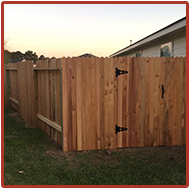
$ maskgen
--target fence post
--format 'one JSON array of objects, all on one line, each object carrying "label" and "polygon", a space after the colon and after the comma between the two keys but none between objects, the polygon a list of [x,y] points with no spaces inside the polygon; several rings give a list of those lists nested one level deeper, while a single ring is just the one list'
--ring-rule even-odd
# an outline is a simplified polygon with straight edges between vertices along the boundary
[{"label": "fence post", "polygon": [[6,98],[7,96],[6,101],[6,106],[10,106],[10,99],[9,101],[10,93],[10,83],[9,76],[9,72],[6,68],[5,66],[5,76],[4,77],[6,81],[6,87],[5,87],[7,92],[6,93]]},{"label": "fence post", "polygon": [[38,115],[37,111],[38,113],[38,83],[37,70],[36,72],[33,68],[33,72],[34,76],[33,74],[34,78],[34,101],[35,105],[34,110],[34,125],[37,129],[39,127],[38,124],[37,113]]},{"label": "fence post", "polygon": [[63,152],[63,108],[62,93],[62,66],[61,64],[60,73],[60,81],[61,95],[61,149]]},{"label": "fence post", "polygon": [[6,73],[7,75],[6,70],[6,66],[4,63],[4,106],[7,106],[8,104],[8,100],[7,97],[8,99],[7,95],[8,97],[7,92],[7,84]]}]

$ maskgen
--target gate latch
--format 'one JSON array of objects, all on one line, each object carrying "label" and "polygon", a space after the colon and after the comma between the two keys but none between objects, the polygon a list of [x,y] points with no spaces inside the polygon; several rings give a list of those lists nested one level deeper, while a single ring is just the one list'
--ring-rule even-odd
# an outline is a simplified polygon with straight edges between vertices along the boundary
[{"label": "gate latch", "polygon": [[129,73],[127,72],[129,71],[121,70],[116,67],[115,70],[115,76],[118,77],[118,75],[125,74]]},{"label": "gate latch", "polygon": [[121,131],[127,131],[129,129],[127,128],[119,127],[117,124],[115,127],[115,134],[116,134]]}]

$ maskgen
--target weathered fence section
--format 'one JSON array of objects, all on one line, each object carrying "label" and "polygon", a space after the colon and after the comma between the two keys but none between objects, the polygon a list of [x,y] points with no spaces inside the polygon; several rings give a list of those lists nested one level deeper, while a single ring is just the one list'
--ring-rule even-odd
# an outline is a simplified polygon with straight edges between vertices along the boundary
[{"label": "weathered fence section", "polygon": [[19,109],[19,113],[22,118],[23,116],[23,119],[33,126],[37,125],[35,123],[35,122],[34,107],[35,103],[34,94],[34,80],[33,65],[32,61],[28,61],[30,62],[21,62],[17,64],[17,79],[18,91]]},{"label": "weathered fence section", "polygon": [[[7,68],[9,82],[4,83],[11,89],[6,91],[12,107],[18,111],[20,115],[30,124],[39,128],[61,145],[64,151],[103,149],[112,149],[120,147],[138,147],[149,146],[172,145],[184,145],[186,141],[186,63],[186,58],[179,57],[173,58],[150,58],[141,57],[137,58],[125,57],[117,58],[64,58],[38,61],[35,68],[31,61],[14,64],[9,64]],[[127,74],[115,75],[116,68],[129,72]],[[127,128],[127,130],[116,132],[116,124],[118,129]]]},{"label": "weathered fence section", "polygon": [[9,64],[7,69],[11,69],[8,71],[10,72],[8,80],[6,83],[8,83],[9,89],[8,87],[7,92],[9,97],[8,98],[10,101],[10,106],[14,108],[14,109],[18,111],[19,102],[18,99],[18,88],[17,73],[17,65],[13,64]]},{"label": "weathered fence section", "polygon": [[26,62],[22,62],[15,64],[9,64],[8,63],[7,68],[9,79],[9,97],[11,107],[18,111],[20,116],[27,122],[32,125],[35,125],[34,104],[35,106],[34,95],[34,82],[33,69],[33,65],[32,61],[28,61]]},{"label": "weathered fence section", "polygon": [[47,60],[37,61],[36,66],[34,69],[36,77],[36,83],[35,81],[36,91],[36,102],[37,126],[40,128],[49,136],[54,139],[54,140],[60,144],[61,144],[61,116],[62,118],[61,111],[61,81],[60,77],[61,59],[53,59],[51,60]]}]

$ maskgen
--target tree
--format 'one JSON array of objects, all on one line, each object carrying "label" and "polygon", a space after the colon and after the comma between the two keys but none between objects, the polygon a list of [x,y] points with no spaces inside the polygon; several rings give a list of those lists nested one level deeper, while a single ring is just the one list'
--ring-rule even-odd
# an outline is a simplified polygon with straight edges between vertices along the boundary
[{"label": "tree", "polygon": [[25,52],[24,56],[25,60],[32,60],[33,58],[33,51],[28,50],[28,51]]},{"label": "tree", "polygon": [[11,51],[10,53],[8,49],[9,49],[8,43],[9,39],[5,39],[4,42],[4,63],[6,64],[10,63],[11,55]]},{"label": "tree", "polygon": [[40,55],[39,60],[44,60],[45,58],[45,56],[44,55]]},{"label": "tree", "polygon": [[36,53],[37,52],[32,53],[34,52],[29,50],[25,52],[24,56],[25,60],[33,60],[35,64],[36,60],[38,60],[38,57]]},{"label": "tree", "polygon": [[11,60],[14,61],[22,61],[24,58],[24,54],[19,51],[15,51],[17,52],[12,52],[11,55]]}]

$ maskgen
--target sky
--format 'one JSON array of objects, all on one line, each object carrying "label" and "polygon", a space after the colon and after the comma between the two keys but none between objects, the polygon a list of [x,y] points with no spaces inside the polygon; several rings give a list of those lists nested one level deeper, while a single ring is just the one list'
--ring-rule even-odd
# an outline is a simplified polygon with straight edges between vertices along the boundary
[{"label": "sky", "polygon": [[92,53],[93,55],[106,57],[119,50],[129,45],[131,39],[133,43],[186,16],[186,5],[172,4],[124,4],[120,5],[110,4],[74,4],[76,5],[68,4],[31,5],[27,4],[17,5],[6,4],[4,11],[4,37],[8,42],[9,51],[20,51],[23,53],[28,50],[36,52],[38,56],[43,55],[46,57],[67,57],[78,56],[85,53]]}]

